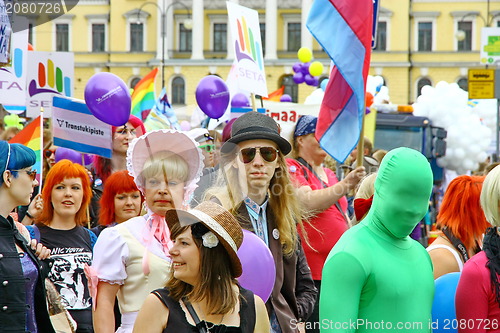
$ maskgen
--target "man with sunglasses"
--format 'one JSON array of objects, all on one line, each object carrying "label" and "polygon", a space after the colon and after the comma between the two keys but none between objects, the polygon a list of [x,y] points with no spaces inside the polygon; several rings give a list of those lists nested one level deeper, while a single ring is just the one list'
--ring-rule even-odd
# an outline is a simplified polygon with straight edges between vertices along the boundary
[{"label": "man with sunglasses", "polygon": [[255,112],[249,112],[238,118],[232,125],[231,136],[221,147],[221,175],[226,185],[208,190],[212,200],[221,202],[224,207],[234,213],[243,228],[253,232],[263,240],[269,248],[273,256],[276,268],[276,279],[271,295],[266,304],[273,332],[304,332],[299,328],[312,312],[317,294],[296,227],[297,224],[301,225],[302,213],[294,188],[290,181],[284,156],[290,152],[291,146],[279,133],[279,127],[271,117]]}]

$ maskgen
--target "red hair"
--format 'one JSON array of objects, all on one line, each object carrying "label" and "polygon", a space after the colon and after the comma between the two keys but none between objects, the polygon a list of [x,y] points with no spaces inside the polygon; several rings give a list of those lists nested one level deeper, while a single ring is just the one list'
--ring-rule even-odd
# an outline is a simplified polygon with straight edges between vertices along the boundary
[{"label": "red hair", "polygon": [[470,176],[465,175],[455,178],[449,185],[444,196],[437,219],[437,226],[441,228],[446,226],[454,236],[461,240],[468,250],[476,247],[476,241],[480,239],[490,225],[487,221],[480,205],[480,196],[485,176]]},{"label": "red hair", "polygon": [[55,164],[49,171],[47,174],[42,192],[42,198],[44,203],[43,208],[38,221],[46,225],[50,224],[53,218],[54,211],[51,199],[52,191],[55,186],[63,181],[67,178],[80,178],[82,183],[83,195],[82,203],[80,208],[76,214],[75,219],[76,224],[82,226],[88,222],[87,209],[90,203],[92,196],[91,186],[88,172],[84,167],[67,159],[63,159]]},{"label": "red hair", "polygon": [[[114,172],[108,179],[105,184],[102,196],[100,200],[99,224],[104,225],[108,225],[115,221],[115,208],[114,199],[117,194],[134,192],[139,190],[133,179],[126,170]],[[141,192],[141,205],[145,199],[144,198]]]},{"label": "red hair", "polygon": [[[102,181],[104,183],[111,174],[112,172],[111,159],[106,158],[96,155],[95,154],[93,161],[93,167],[96,174]],[[142,121],[137,117],[131,114],[128,121],[136,131],[138,137],[146,133],[145,127]],[[114,137],[115,132],[118,127],[112,126],[112,137]]]}]

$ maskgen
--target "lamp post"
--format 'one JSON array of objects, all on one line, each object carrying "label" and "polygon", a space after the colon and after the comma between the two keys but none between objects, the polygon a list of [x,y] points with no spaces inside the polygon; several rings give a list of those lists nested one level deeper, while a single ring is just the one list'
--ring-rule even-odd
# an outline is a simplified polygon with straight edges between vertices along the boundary
[{"label": "lamp post", "polygon": [[163,6],[161,7],[155,2],[148,1],[143,3],[140,7],[137,14],[138,20],[143,7],[150,4],[155,6],[160,11],[161,17],[161,35],[162,41],[161,62],[160,67],[161,65],[161,72],[162,88],[165,87],[165,76],[164,72],[165,64],[165,50],[166,28],[166,16],[169,9],[170,8],[175,5],[180,5],[186,10],[187,14],[187,19],[185,19],[183,23],[185,28],[189,30],[192,28],[193,23],[191,19],[191,15],[188,7],[183,3],[179,1],[175,1],[171,3],[167,6],[165,6],[165,0],[163,0]]}]

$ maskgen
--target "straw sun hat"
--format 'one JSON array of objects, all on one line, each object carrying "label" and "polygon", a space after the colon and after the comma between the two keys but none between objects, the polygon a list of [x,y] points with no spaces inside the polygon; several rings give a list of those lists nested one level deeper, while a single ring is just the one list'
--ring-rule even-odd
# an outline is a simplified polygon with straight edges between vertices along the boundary
[{"label": "straw sun hat", "polygon": [[203,161],[204,157],[196,142],[183,132],[172,130],[163,129],[148,132],[132,141],[127,151],[127,169],[134,179],[140,189],[138,178],[143,170],[143,167],[147,159],[161,152],[170,152],[179,155],[187,164],[189,169],[189,173],[185,188],[188,194],[196,189],[197,183],[201,177],[204,165]]},{"label": "straw sun hat", "polygon": [[[226,250],[229,255],[231,261],[234,277],[239,277],[242,273],[242,266],[239,258],[237,254],[238,249],[241,245],[243,240],[243,232],[236,218],[228,211],[216,203],[211,201],[205,201],[194,208],[187,211],[179,209],[171,209],[167,211],[165,218],[170,230],[177,222],[184,226],[190,225],[199,222],[208,228],[216,237]],[[205,234],[204,237],[204,246],[211,247],[216,245],[205,244]]]}]

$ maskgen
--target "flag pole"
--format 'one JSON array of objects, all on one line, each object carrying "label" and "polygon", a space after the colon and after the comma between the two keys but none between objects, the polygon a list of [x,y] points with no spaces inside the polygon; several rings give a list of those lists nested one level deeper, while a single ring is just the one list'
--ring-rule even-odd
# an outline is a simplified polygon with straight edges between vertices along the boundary
[{"label": "flag pole", "polygon": [[365,122],[366,104],[364,104],[364,106],[362,114],[360,135],[357,147],[357,151],[356,166],[357,167],[363,166],[364,158],[364,132]]},{"label": "flag pole", "polygon": [[256,112],[257,110],[256,105],[256,101],[255,94],[253,93],[250,94],[251,98],[252,110]]},{"label": "flag pole", "polygon": [[43,107],[40,107],[40,157],[40,172],[39,189],[39,193],[40,195],[42,190],[43,174],[43,169],[44,149],[43,135],[44,125],[43,127],[44,119],[43,114],[44,110]]}]

